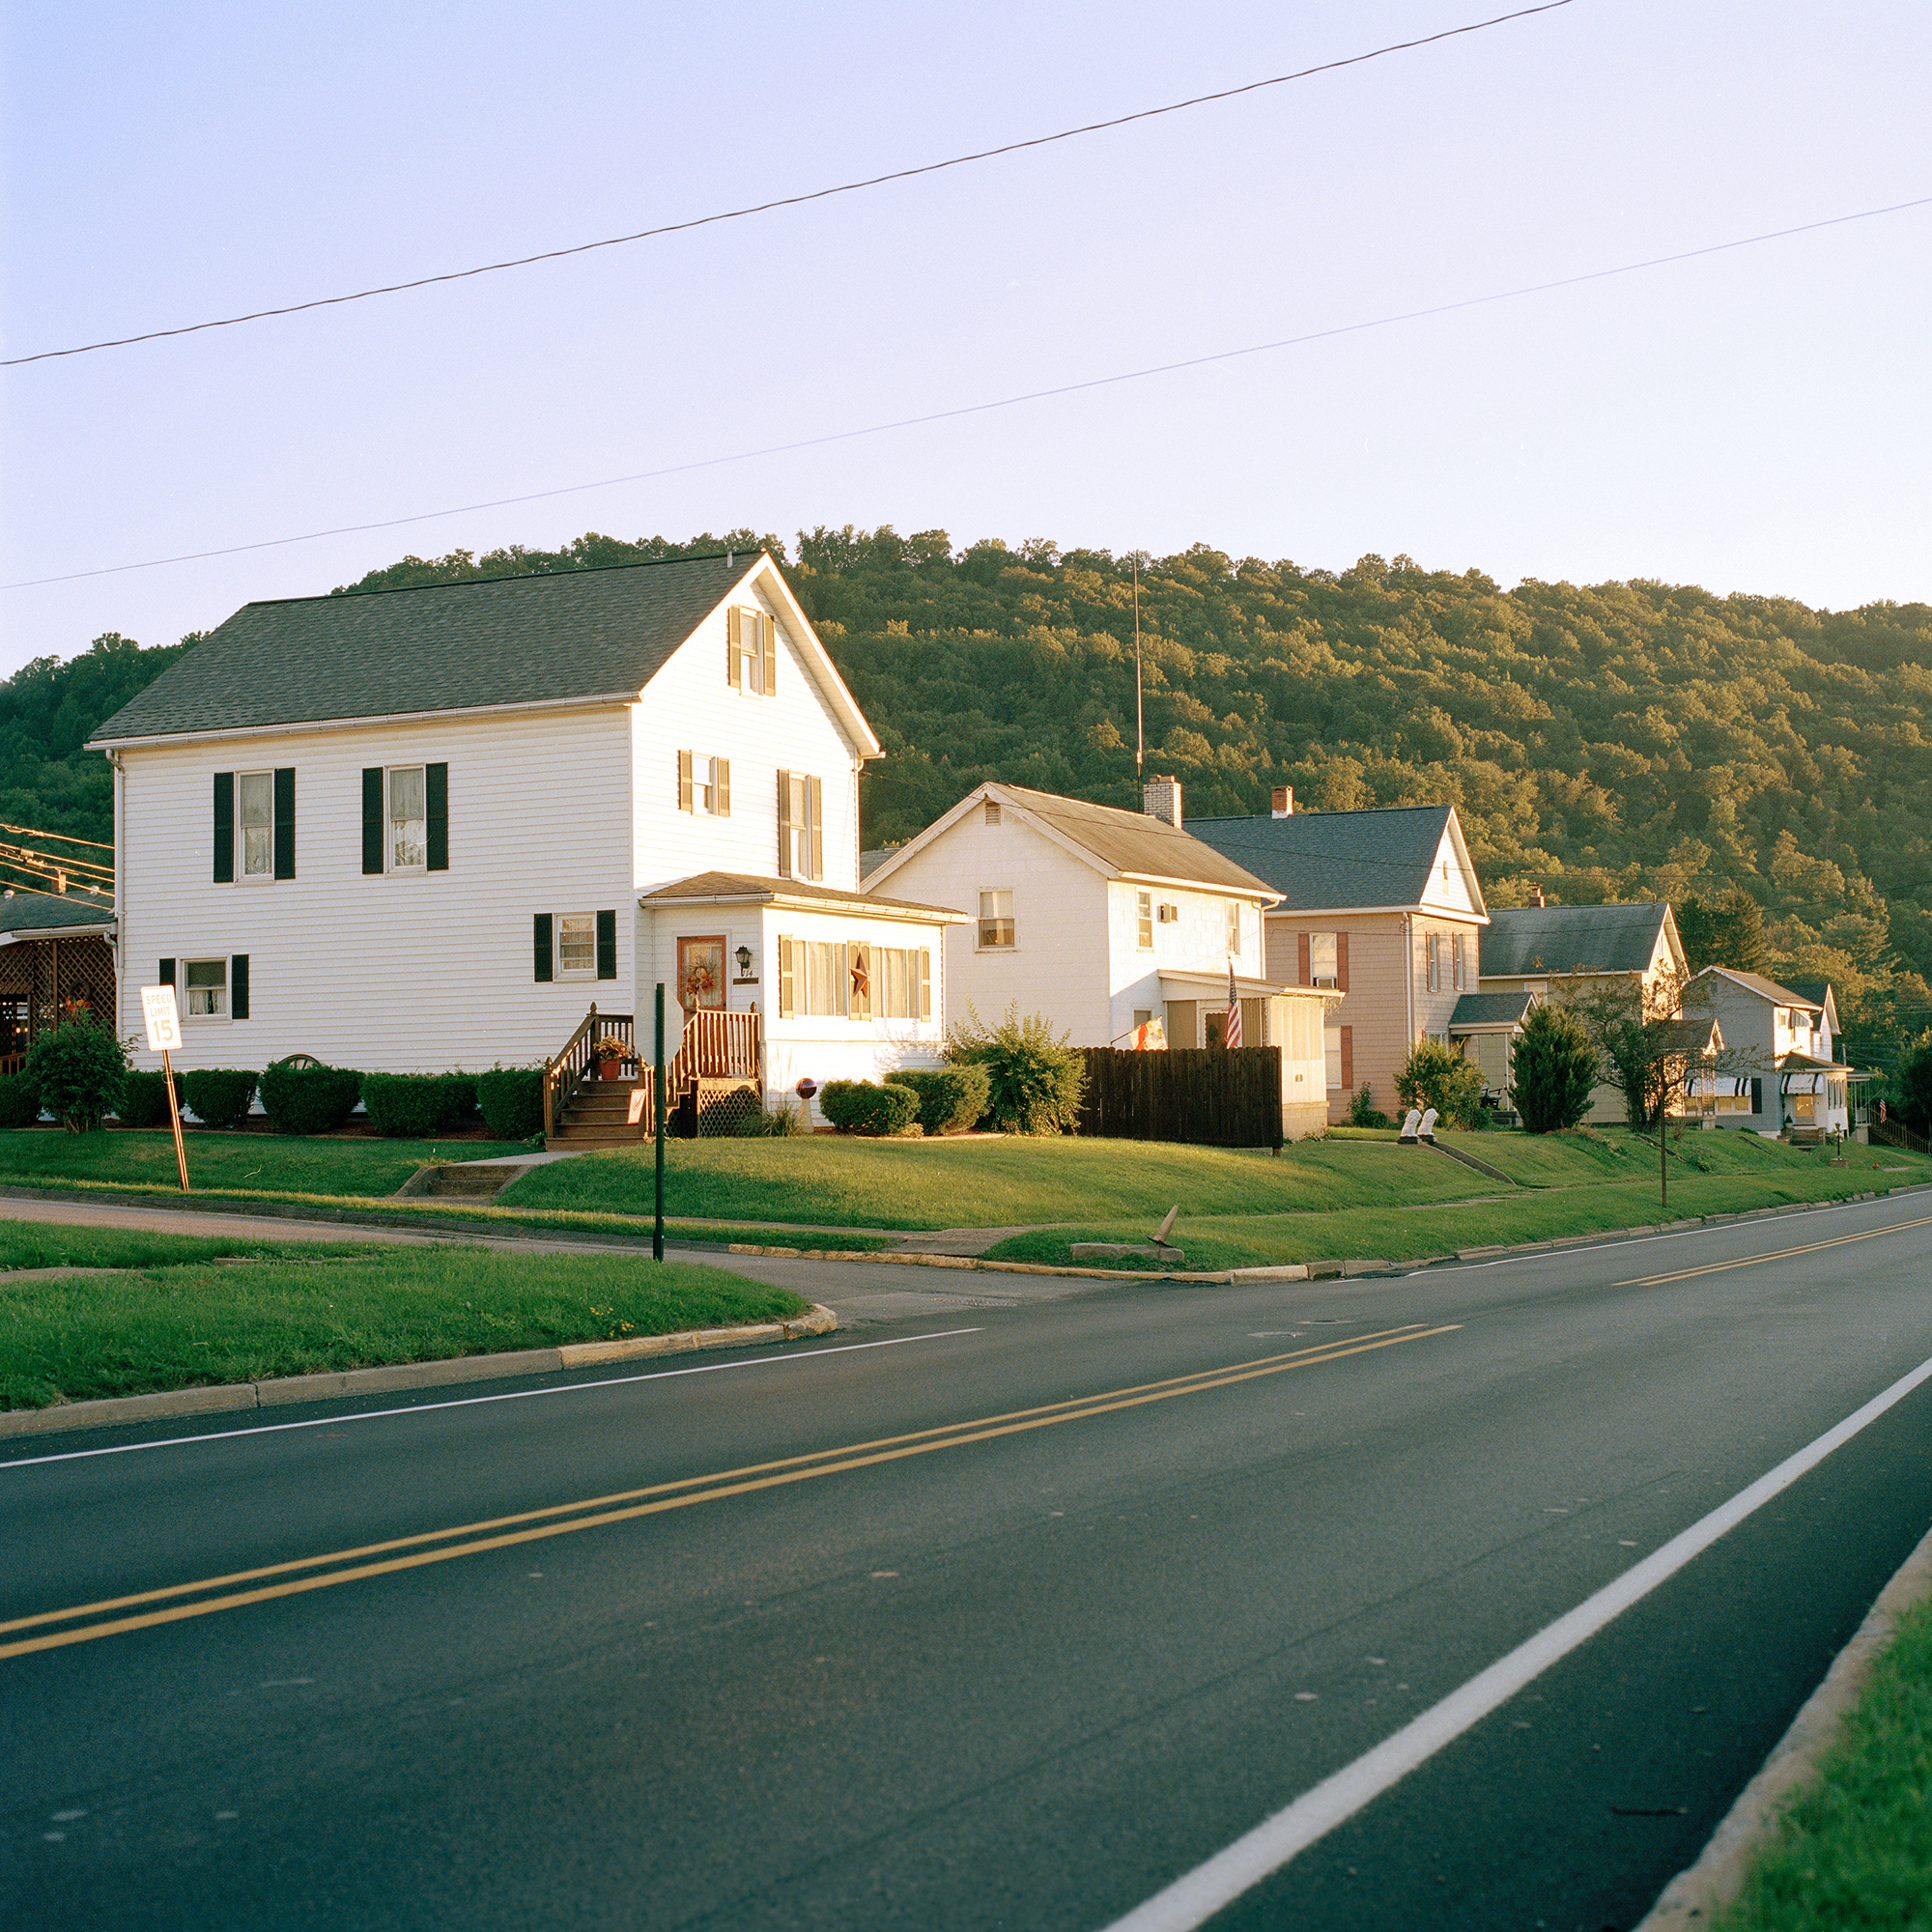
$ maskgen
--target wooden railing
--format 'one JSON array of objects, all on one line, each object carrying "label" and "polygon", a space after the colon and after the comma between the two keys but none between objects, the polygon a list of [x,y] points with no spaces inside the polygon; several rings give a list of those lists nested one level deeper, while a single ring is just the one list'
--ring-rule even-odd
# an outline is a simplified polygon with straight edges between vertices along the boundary
[{"label": "wooden railing", "polygon": [[762,1080],[760,1014],[701,1008],[688,1013],[682,1040],[668,1071],[668,1094],[680,1096],[694,1080],[700,1078]]},{"label": "wooden railing", "polygon": [[12,1077],[17,1074],[23,1069],[27,1056],[25,1050],[0,1055],[0,1077]]},{"label": "wooden railing", "polygon": [[594,1049],[608,1039],[616,1039],[624,1048],[618,1070],[627,1077],[640,1074],[636,1046],[634,1015],[602,1013],[594,1004],[564,1048],[547,1063],[544,1089],[544,1132],[549,1138],[597,1056]]},{"label": "wooden railing", "polygon": [[1896,1121],[1880,1122],[1874,1119],[1867,1122],[1871,1141],[1919,1153],[1932,1153],[1932,1142]]}]

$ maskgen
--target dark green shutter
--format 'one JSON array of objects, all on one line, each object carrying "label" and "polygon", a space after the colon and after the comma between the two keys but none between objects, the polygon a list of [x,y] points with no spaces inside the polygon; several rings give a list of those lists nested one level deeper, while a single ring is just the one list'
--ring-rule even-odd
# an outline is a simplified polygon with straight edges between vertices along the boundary
[{"label": "dark green shutter", "polygon": [[448,870],[448,766],[446,762],[426,764],[425,781],[427,829],[427,848],[426,870]]},{"label": "dark green shutter", "polygon": [[234,878],[234,811],[235,775],[231,772],[218,772],[213,775],[213,876],[214,882],[232,882]]},{"label": "dark green shutter", "polygon": [[293,880],[296,876],[296,770],[291,767],[273,769],[273,877],[278,880]]},{"label": "dark green shutter", "polygon": [[364,875],[384,873],[384,769],[379,767],[362,769],[362,870]]},{"label": "dark green shutter", "polygon": [[241,1020],[249,1018],[249,954],[230,955],[230,1013],[232,1019]]},{"label": "dark green shutter", "polygon": [[536,914],[533,923],[533,961],[535,981],[550,982],[554,977],[553,916],[549,914]]},{"label": "dark green shutter", "polygon": [[615,980],[617,976],[616,914],[614,910],[602,910],[596,913],[596,977],[600,980]]},{"label": "dark green shutter", "polygon": [[157,983],[170,987],[176,983],[177,972],[177,960],[171,957],[163,957],[158,961],[157,976]]}]

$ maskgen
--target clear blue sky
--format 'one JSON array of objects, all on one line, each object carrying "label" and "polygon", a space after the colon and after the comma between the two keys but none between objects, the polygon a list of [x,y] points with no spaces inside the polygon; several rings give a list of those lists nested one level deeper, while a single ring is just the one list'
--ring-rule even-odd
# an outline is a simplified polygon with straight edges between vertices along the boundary
[{"label": "clear blue sky", "polygon": [[[235,328],[1,371],[0,582],[89,571],[680,465],[1482,295],[1931,194],[1932,10],[1920,0],[1577,0],[1562,11],[1244,99],[923,180],[530,270]],[[568,539],[853,523],[1168,553],[1192,543],[1340,569],[1367,551],[1516,580],[1658,578],[1830,605],[1932,599],[1932,207],[1634,275],[949,422],[534,503],[0,594],[0,674],[112,629],[155,644],[218,622],[247,599],[317,593],[402,555]],[[5,10],[5,353],[12,356],[444,270],[708,213],[1110,116],[1486,17],[1509,0],[1357,0],[1357,4],[1018,5],[677,8],[606,4],[13,5]]]}]

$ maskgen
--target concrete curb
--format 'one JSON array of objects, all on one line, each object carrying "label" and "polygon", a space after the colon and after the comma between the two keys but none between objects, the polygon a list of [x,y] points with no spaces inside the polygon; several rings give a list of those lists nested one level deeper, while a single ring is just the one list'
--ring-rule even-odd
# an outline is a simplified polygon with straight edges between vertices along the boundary
[{"label": "concrete curb", "polygon": [[1717,1830],[1697,1861],[1670,1882],[1634,1932],[1701,1932],[1736,1898],[1755,1861],[1775,1845],[1790,1804],[1818,1780],[1824,1760],[1841,1740],[1845,1719],[1862,1695],[1876,1663],[1892,1642],[1900,1617],[1932,1596],[1932,1533],[1928,1533],[1890,1579],[1861,1627]]},{"label": "concrete curb", "polygon": [[403,1364],[61,1405],[43,1409],[0,1411],[0,1438],[80,1429],[110,1427],[192,1415],[265,1408],[331,1399],[536,1375],[675,1353],[776,1344],[834,1332],[839,1324],[832,1309],[815,1303],[809,1315],[786,1321],[697,1330],[419,1363]]}]

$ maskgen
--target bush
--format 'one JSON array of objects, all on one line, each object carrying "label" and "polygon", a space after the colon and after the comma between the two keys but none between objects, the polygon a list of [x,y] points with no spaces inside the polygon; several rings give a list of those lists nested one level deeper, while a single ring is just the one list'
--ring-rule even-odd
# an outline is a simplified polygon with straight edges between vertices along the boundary
[{"label": "bush", "polygon": [[360,1096],[363,1076],[358,1070],[319,1065],[296,1065],[281,1060],[264,1069],[259,1090],[264,1109],[275,1130],[290,1134],[322,1134],[339,1129],[349,1119]]},{"label": "bush", "polygon": [[969,1002],[966,1020],[954,1022],[948,1030],[946,1055],[954,1065],[982,1065],[990,1078],[986,1118],[998,1131],[1034,1135],[1074,1131],[1087,1076],[1085,1060],[1079,1051],[1067,1046],[1065,1033],[1056,1037],[1044,1015],[1035,1014],[1021,1020],[1012,1005],[998,1027],[986,1029]]},{"label": "bush", "polygon": [[919,1122],[926,1136],[969,1132],[986,1113],[991,1087],[988,1067],[972,1062],[938,1069],[899,1069],[887,1076],[888,1084],[905,1087],[919,1096]]},{"label": "bush", "polygon": [[797,1102],[788,1096],[781,1096],[775,1108],[759,1107],[745,1114],[734,1130],[737,1137],[747,1138],[802,1136],[810,1132]]},{"label": "bush", "polygon": [[1366,1083],[1351,1096],[1349,1124],[1357,1127],[1386,1129],[1396,1124],[1383,1113],[1373,1106],[1370,1086]]},{"label": "bush", "polygon": [[1901,1056],[1890,1084],[1896,1097],[1892,1109],[1912,1130],[1924,1135],[1932,1135],[1932,1040],[1926,1040]]},{"label": "bush", "polygon": [[22,1073],[43,1107],[71,1133],[99,1129],[102,1117],[117,1110],[122,1098],[128,1067],[127,1047],[111,1031],[83,1012],[76,1012],[33,1041]]},{"label": "bush", "polygon": [[450,1074],[401,1074],[371,1072],[362,1077],[362,1101],[371,1124],[379,1134],[390,1137],[426,1138],[448,1130],[458,1121],[465,1098],[475,1094],[475,1077]]},{"label": "bush", "polygon": [[1515,1099],[1525,1129],[1533,1134],[1566,1130],[1577,1125],[1590,1109],[1592,1093],[1599,1076],[1599,1052],[1583,1025],[1567,1008],[1542,1002],[1526,1014],[1514,1055]]},{"label": "bush", "polygon": [[10,1129],[31,1125],[38,1120],[42,1109],[38,1089],[22,1074],[0,1078],[0,1129]]},{"label": "bush", "polygon": [[1480,1067],[1435,1039],[1424,1038],[1414,1044],[1396,1079],[1397,1094],[1405,1107],[1435,1108],[1444,1126],[1466,1126],[1477,1112],[1484,1085]]},{"label": "bush", "polygon": [[440,1076],[448,1085],[454,1107],[452,1122],[459,1125],[471,1122],[477,1115],[479,1107],[478,1077],[457,1071]]},{"label": "bush", "polygon": [[123,1126],[129,1128],[152,1128],[169,1122],[170,1117],[166,1090],[166,1075],[160,1071],[130,1070],[127,1076],[118,1115]]},{"label": "bush", "polygon": [[497,1067],[475,1078],[474,1089],[486,1129],[495,1140],[523,1142],[543,1131],[543,1069],[538,1067]]},{"label": "bush", "polygon": [[876,1136],[897,1136],[917,1127],[921,1097],[908,1087],[897,1085],[877,1085],[868,1082],[834,1080],[826,1083],[817,1094],[818,1104],[825,1117],[838,1131]]},{"label": "bush", "polygon": [[223,1068],[209,1068],[185,1071],[177,1077],[181,1100],[205,1126],[230,1129],[240,1125],[251,1108],[260,1077],[256,1072]]}]

